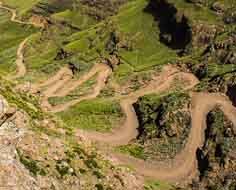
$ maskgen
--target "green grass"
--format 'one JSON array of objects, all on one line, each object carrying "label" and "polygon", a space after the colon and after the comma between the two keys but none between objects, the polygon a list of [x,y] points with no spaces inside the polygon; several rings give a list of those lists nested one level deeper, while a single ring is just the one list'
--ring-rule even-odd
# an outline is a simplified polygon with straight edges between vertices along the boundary
[{"label": "green grass", "polygon": [[79,32],[73,34],[66,39],[67,43],[64,47],[66,51],[73,53],[77,53],[78,54],[80,59],[84,60],[87,62],[95,61],[103,55],[109,53],[105,51],[105,47],[107,42],[109,38],[110,30],[110,26],[104,23],[100,23],[86,30]]},{"label": "green grass", "polygon": [[73,129],[78,128],[90,130],[105,131],[107,131],[111,129],[119,122],[122,117],[122,112],[120,107],[118,103],[111,101],[100,99],[96,99],[94,100],[84,101],[74,106],[63,112],[57,114],[62,121],[69,127]]},{"label": "green grass", "polygon": [[63,39],[64,38],[72,32],[69,28],[64,28],[53,26],[51,28],[46,31],[42,32],[34,33],[36,34],[32,35],[25,49],[25,64],[28,72],[24,78],[24,80],[35,82],[39,80],[39,79],[44,80],[45,80],[50,76],[54,74],[63,66],[68,63],[70,58],[66,59],[56,59],[58,53],[62,47]]},{"label": "green grass", "polygon": [[[25,81],[37,82],[40,80],[47,80],[51,76],[55,74],[60,68],[69,63],[77,64],[80,69],[78,76],[79,76],[83,73],[88,71],[94,63],[93,61],[89,60],[80,59],[79,53],[80,51],[71,53],[63,44],[67,43],[67,38],[73,34],[73,30],[68,27],[60,26],[56,25],[49,28],[47,31],[39,32],[32,36],[31,37],[27,46],[25,50],[25,64],[27,68],[28,72],[24,78]],[[62,49],[69,54],[66,58],[60,59],[56,59],[58,54],[61,50]]]},{"label": "green grass", "polygon": [[178,10],[180,12],[184,13],[190,21],[191,22],[193,23],[197,21],[198,22],[206,22],[209,24],[222,24],[223,22],[221,18],[222,17],[217,16],[214,12],[207,7],[202,7],[194,5],[195,4],[187,3],[186,1],[182,0],[168,0],[168,2],[172,3]]},{"label": "green grass", "polygon": [[0,31],[1,35],[0,42],[1,46],[0,47],[0,71],[2,74],[6,73],[8,74],[16,69],[15,61],[16,59],[16,54],[19,44],[28,36],[35,32],[34,28],[30,26],[26,26],[19,24],[14,23],[10,21],[10,16],[11,16],[8,12],[1,9],[0,10]]},{"label": "green grass", "polygon": [[18,12],[19,15],[25,14],[25,13],[31,9],[32,9],[33,6],[37,4],[40,0],[1,0],[3,3],[13,8],[16,8]]},{"label": "green grass", "polygon": [[144,151],[144,149],[141,145],[135,144],[128,144],[130,145],[125,145],[117,148],[117,150],[121,152],[122,153],[131,155],[131,156],[145,160],[146,158]]},{"label": "green grass", "polygon": [[127,51],[121,50],[120,55],[123,59],[133,67],[135,71],[139,71],[152,68],[154,66],[165,64],[172,61],[176,59],[176,53],[164,45],[160,43],[159,38],[159,30],[157,24],[152,15],[144,11],[144,10],[148,4],[148,0],[136,0],[125,6],[123,8],[117,16],[113,18],[114,22],[117,22],[119,31],[130,34],[128,35],[133,37],[134,45],[134,51]]},{"label": "green grass", "polygon": [[17,151],[19,158],[20,162],[24,165],[26,169],[28,169],[30,172],[31,173],[35,176],[40,175],[44,176],[46,175],[46,171],[42,168],[39,166],[38,162],[29,157],[24,155],[18,148]]},{"label": "green grass", "polygon": [[83,96],[84,95],[91,93],[91,92],[93,89],[93,87],[96,83],[96,77],[98,76],[94,76],[89,80],[84,83],[69,94],[67,96],[61,97],[53,97],[49,98],[49,103],[54,106],[65,103],[69,101],[75,100]]},{"label": "green grass", "polygon": [[148,0],[135,0],[128,3],[121,8],[118,14],[110,18],[109,21],[99,23],[86,30],[76,33],[67,38],[67,42],[65,49],[69,52],[79,52],[81,57],[82,58],[88,60],[95,60],[101,56],[107,57],[109,51],[106,50],[106,45],[108,42],[111,32],[115,31],[120,35],[119,38],[125,37],[131,41],[132,49],[128,50],[123,48],[119,49],[118,53],[124,65],[121,65],[118,69],[114,71],[115,76],[124,80],[131,75],[133,71],[139,72],[145,70],[149,70],[156,66],[159,66],[173,61],[177,58],[176,52],[159,42],[159,30],[155,21],[152,15],[144,11],[144,10],[148,4]]},{"label": "green grass", "polygon": [[5,97],[5,98],[10,104],[14,105],[18,108],[24,111],[33,119],[42,119],[43,115],[44,115],[42,112],[38,103],[38,100],[34,97],[30,95],[29,96],[24,94],[14,92],[12,85],[8,84],[8,82],[3,80],[0,80],[0,86],[1,86],[0,90],[0,94]]},{"label": "green grass", "polygon": [[165,182],[151,180],[147,180],[144,186],[144,190],[172,190],[173,188],[174,187]]},{"label": "green grass", "polygon": [[[75,33],[70,29],[64,26],[51,27],[48,31],[35,34],[30,40],[25,52],[25,63],[28,70],[29,71],[23,80],[35,82],[39,79],[46,79],[50,75],[54,74],[60,67],[69,62],[73,56],[78,61],[82,68],[87,68],[101,57],[105,57],[109,56],[109,51],[105,48],[110,38],[111,32],[116,31],[120,36],[118,37],[125,37],[131,41],[132,46],[131,50],[121,48],[117,51],[123,63],[123,64],[114,71],[114,76],[118,81],[125,80],[133,75],[133,71],[138,72],[151,69],[154,67],[159,66],[174,61],[177,56],[175,52],[159,42],[159,30],[155,21],[152,15],[143,11],[148,4],[148,0],[135,0],[128,3],[121,8],[118,14],[108,19],[97,24],[95,24],[91,18],[80,13],[69,9],[56,13],[51,16],[55,19],[63,19],[67,22],[71,21],[71,25],[80,25],[85,28],[91,25],[91,27]],[[55,60],[56,55],[61,48],[72,55],[67,59],[59,60]],[[33,5],[37,1],[33,1],[29,4]]]},{"label": "green grass", "polygon": [[29,41],[25,50],[25,64],[28,71],[25,77],[25,79],[32,81],[33,81],[37,79],[42,79],[46,78],[45,74],[46,76],[52,73],[55,73],[59,68],[63,66],[63,61],[61,64],[60,61],[55,61],[54,58],[56,57],[59,47],[55,44],[53,40],[49,39],[50,40],[43,40],[41,39],[42,35],[41,33],[37,33],[31,37]]},{"label": "green grass", "polygon": [[56,20],[61,21],[68,23],[73,26],[81,29],[85,29],[92,25],[96,23],[96,21],[91,17],[87,16],[84,14],[83,14],[82,10],[71,10],[67,9],[65,11],[53,14],[51,17]]}]

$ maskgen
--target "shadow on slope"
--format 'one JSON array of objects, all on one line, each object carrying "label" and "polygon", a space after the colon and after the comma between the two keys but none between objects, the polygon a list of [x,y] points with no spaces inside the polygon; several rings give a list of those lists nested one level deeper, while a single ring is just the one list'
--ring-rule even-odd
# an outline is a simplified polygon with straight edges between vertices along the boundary
[{"label": "shadow on slope", "polygon": [[182,14],[180,14],[176,8],[165,0],[150,0],[149,4],[148,5],[145,10],[145,12],[152,14],[155,19],[158,23],[158,24],[160,31],[160,41],[169,47],[173,49],[181,49],[181,50],[185,49],[187,45],[191,42],[192,36],[191,28],[190,27],[188,23],[188,19]]}]

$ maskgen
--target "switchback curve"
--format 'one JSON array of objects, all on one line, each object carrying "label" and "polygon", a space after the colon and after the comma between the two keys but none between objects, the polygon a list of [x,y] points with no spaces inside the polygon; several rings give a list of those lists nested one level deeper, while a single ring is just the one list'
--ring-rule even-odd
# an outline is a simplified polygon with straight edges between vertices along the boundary
[{"label": "switchback curve", "polygon": [[[131,166],[140,174],[150,177],[174,182],[189,179],[190,179],[197,173],[196,166],[197,168],[196,153],[197,148],[201,147],[204,141],[204,131],[206,128],[206,119],[207,115],[215,106],[219,106],[227,117],[233,122],[235,131],[236,129],[236,109],[232,104],[228,98],[220,94],[198,93],[191,93],[192,104],[191,111],[192,121],[192,125],[187,143],[183,149],[174,159],[160,163],[151,163],[121,154],[113,153],[113,157],[120,163]],[[188,82],[182,87],[186,90],[190,89],[198,83],[197,79],[192,75],[188,73],[179,72],[168,67],[153,84],[129,95],[123,97],[119,97],[121,106],[126,116],[125,124],[120,127],[118,127],[111,133],[107,134],[103,134],[95,132],[86,132],[78,131],[78,133],[83,135],[94,141],[104,142],[114,146],[126,144],[131,140],[136,137],[137,133],[136,129],[138,125],[137,117],[132,105],[140,97],[152,93],[162,93],[169,90],[176,79]],[[62,111],[75,104],[81,101],[94,98],[99,94],[111,72],[110,68],[106,66],[97,66],[80,80],[71,82],[68,88],[60,88],[66,83],[70,82],[72,78],[71,74],[63,71],[56,76],[40,86],[41,87],[45,86],[54,87],[44,93],[43,107],[48,107],[46,111],[57,112]],[[98,72],[97,83],[92,94],[83,97],[79,99],[57,107],[52,107],[47,101],[48,97],[55,96],[56,91],[62,98]],[[26,71],[23,65],[23,55],[22,50],[27,40],[26,38],[21,44],[18,50],[18,61],[19,71],[18,76],[23,76]],[[24,22],[16,19],[16,11],[4,6],[0,2],[0,8],[6,9],[12,13],[11,21],[22,24],[35,24],[28,22]],[[54,82],[58,84],[55,86]]]}]

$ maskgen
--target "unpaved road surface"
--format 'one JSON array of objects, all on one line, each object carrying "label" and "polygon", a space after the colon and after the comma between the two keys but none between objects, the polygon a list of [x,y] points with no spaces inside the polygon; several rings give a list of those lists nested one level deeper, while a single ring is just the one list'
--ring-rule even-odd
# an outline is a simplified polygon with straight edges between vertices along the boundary
[{"label": "unpaved road surface", "polygon": [[[185,148],[172,160],[167,160],[163,162],[152,164],[126,155],[115,153],[110,153],[115,160],[122,164],[129,165],[133,168],[140,174],[150,177],[173,182],[191,179],[195,176],[197,171],[196,154],[197,148],[201,147],[204,141],[204,131],[206,127],[206,123],[205,122],[208,112],[217,105],[219,105],[229,119],[231,119],[236,126],[236,111],[235,109],[227,98],[221,95],[215,94],[194,93],[191,95],[192,99],[192,106],[191,110],[192,118],[192,127]],[[162,72],[145,87],[130,94],[114,98],[119,99],[122,110],[125,114],[126,118],[123,124],[117,127],[110,133],[103,133],[88,131],[78,130],[76,135],[85,137],[91,140],[106,143],[112,146],[126,145],[133,139],[137,137],[138,120],[133,105],[139,98],[145,95],[154,93],[161,94],[172,90],[176,85],[180,85],[183,90],[188,90],[193,88],[198,82],[197,78],[193,75],[189,73],[180,72],[176,68],[169,66],[165,66]],[[86,74],[77,81],[67,82],[71,80],[71,75],[66,75],[69,78],[65,78],[64,72],[60,71],[53,77],[44,83],[49,85],[43,93],[46,98],[42,106],[47,106],[51,112],[56,112],[63,111],[83,100],[91,99],[96,97],[104,87],[107,79],[111,73],[111,71],[108,66],[96,64],[87,75]],[[57,95],[62,96],[62,94],[66,95],[96,74],[98,74],[97,79],[97,83],[94,88],[94,92],[79,99],[54,107],[49,104],[47,100],[48,97]],[[54,84],[55,79],[60,79]]]},{"label": "unpaved road surface", "polygon": [[3,5],[3,4],[0,0],[0,8],[3,9],[4,9],[8,11],[12,14],[11,21],[19,24],[28,25],[32,25],[36,27],[40,28],[43,26],[39,24],[34,22],[30,22],[24,21],[17,19],[17,14],[16,10]]},{"label": "unpaved road surface", "polygon": [[204,136],[204,132],[206,128],[206,118],[208,113],[218,105],[222,110],[228,119],[232,121],[234,125],[234,130],[236,130],[236,109],[228,99],[224,96],[220,94],[196,93],[192,93],[192,106],[191,110],[192,122],[192,127],[185,148],[172,160],[167,160],[163,162],[153,164],[128,156],[122,154],[118,154],[114,153],[113,156],[118,162],[123,164],[128,165],[135,169],[139,174],[153,178],[174,182],[190,180],[197,174],[197,167],[196,152],[198,148],[202,147],[205,138]]},{"label": "unpaved road surface", "polygon": [[198,80],[192,75],[188,73],[178,72],[174,69],[168,66],[167,66],[161,74],[147,86],[126,96],[119,97],[120,101],[120,105],[126,117],[124,124],[115,128],[111,133],[101,133],[97,132],[87,131],[78,130],[79,135],[81,133],[85,136],[94,141],[104,142],[114,146],[125,145],[129,143],[132,139],[136,138],[138,133],[137,130],[138,126],[138,122],[135,110],[134,111],[133,105],[138,99],[138,98],[146,95],[155,93],[159,94],[164,93],[171,89],[174,82],[181,79],[184,85],[182,86],[184,90],[190,89],[198,83]]},{"label": "unpaved road surface", "polygon": [[17,57],[16,62],[17,68],[17,72],[16,74],[9,77],[9,79],[13,80],[19,78],[24,77],[26,73],[26,68],[24,62],[24,60],[23,51],[28,40],[28,38],[27,38],[23,40],[20,44],[17,51]]},{"label": "unpaved road surface", "polygon": [[[24,39],[20,44],[17,51],[17,57],[16,61],[17,69],[17,73],[14,75],[9,77],[8,76],[9,80],[13,80],[19,78],[24,77],[24,76],[26,73],[26,68],[24,64],[24,58],[23,51],[27,42],[29,38],[30,37],[28,37]],[[12,14],[11,21],[19,24],[28,25],[32,25],[36,27],[42,27],[42,25],[40,25],[34,22],[28,22],[22,21],[18,19],[17,18],[16,10],[10,8],[3,5],[3,4],[0,0],[0,8],[8,11]]]},{"label": "unpaved road surface", "polygon": [[[80,79],[76,80],[77,79],[73,79],[73,75],[71,70],[70,69],[66,67],[61,69],[57,74],[50,78],[46,81],[42,83],[37,85],[33,85],[32,92],[42,91],[41,92],[42,98],[41,105],[43,110],[48,112],[52,112],[54,113],[63,111],[76,104],[84,100],[87,100],[95,98],[99,95],[101,90],[105,87],[106,83],[106,82],[112,71],[110,67],[104,64],[100,63],[101,64],[95,64],[91,70],[87,73],[83,75]],[[75,100],[56,106],[52,106],[47,100],[51,97],[62,97],[67,95],[81,85],[91,78],[96,75],[97,75],[96,81],[97,81],[96,85],[94,87],[93,92],[83,96]]]},{"label": "unpaved road surface", "polygon": [[[172,160],[166,160],[165,162],[155,163],[150,163],[125,155],[117,153],[111,153],[112,157],[117,161],[122,164],[128,165],[135,169],[139,174],[153,178],[174,182],[190,180],[196,175],[197,171],[196,150],[204,144],[204,131],[206,128],[206,119],[207,115],[214,107],[219,106],[222,110],[228,119],[232,121],[234,125],[234,130],[236,130],[236,109],[229,100],[228,98],[221,94],[197,93],[192,93],[191,96],[192,100],[191,107],[192,126],[190,132],[187,143],[181,152]],[[43,98],[42,105],[45,111],[54,112],[61,112],[78,103],[83,100],[93,99],[99,95],[101,91],[105,86],[106,82],[112,71],[106,64],[96,64],[92,69],[79,80],[74,80],[71,71],[67,68],[63,68],[54,76],[45,82],[35,86],[34,91],[42,91]],[[198,82],[195,76],[189,73],[180,72],[176,69],[169,66],[166,66],[161,74],[147,86],[142,89],[125,96],[119,97],[121,107],[126,116],[126,120],[122,125],[117,127],[110,133],[89,132],[87,131],[78,130],[78,134],[86,137],[94,141],[102,142],[114,146],[124,145],[129,143],[133,139],[137,137],[138,120],[133,105],[138,99],[138,98],[151,93],[164,93],[171,89],[175,81],[182,81],[181,87],[185,90],[188,90],[194,87]],[[84,96],[76,100],[54,107],[48,103],[48,97],[63,97],[67,95],[96,74],[97,74],[97,83],[94,88],[92,93]],[[17,54],[17,59],[16,63],[18,67],[18,73],[15,78],[25,76],[26,70],[23,61],[23,49],[27,40],[26,38],[20,45]],[[4,7],[0,1],[0,8],[6,9],[12,13],[11,21],[22,24],[33,24],[35,23],[24,22],[16,19],[16,11],[7,7]]]}]

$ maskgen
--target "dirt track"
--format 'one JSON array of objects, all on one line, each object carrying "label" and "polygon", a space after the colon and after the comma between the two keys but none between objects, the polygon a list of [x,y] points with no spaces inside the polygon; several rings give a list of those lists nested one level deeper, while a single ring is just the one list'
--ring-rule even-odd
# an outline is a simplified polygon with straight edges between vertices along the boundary
[{"label": "dirt track", "polygon": [[[112,156],[120,163],[131,166],[139,173],[149,177],[175,182],[191,179],[196,173],[196,151],[198,147],[201,147],[204,141],[204,131],[206,127],[206,116],[215,106],[219,106],[225,114],[233,123],[236,131],[236,108],[232,106],[232,103],[223,95],[219,94],[197,93],[191,93],[192,103],[191,111],[192,121],[192,126],[187,143],[183,150],[172,160],[167,160],[163,162],[152,164],[146,162],[138,159],[121,154],[113,153]],[[107,79],[111,73],[111,69],[107,66],[103,64],[98,64],[93,67],[91,71],[78,80],[73,80],[71,71],[66,68],[64,68],[57,73],[54,77],[45,82],[35,86],[34,91],[42,90],[43,99],[42,101],[42,105],[45,111],[56,112],[64,111],[71,106],[78,103],[83,100],[87,100],[97,97],[106,84]],[[128,95],[119,97],[122,109],[126,116],[125,123],[118,127],[111,133],[105,133],[78,131],[78,135],[82,135],[94,141],[96,141],[108,143],[113,146],[124,145],[137,136],[136,128],[138,127],[138,123],[136,114],[132,105],[136,102],[138,98],[147,94],[156,93],[160,94],[171,89],[175,81],[182,81],[182,88],[186,90],[190,89],[196,85],[198,81],[192,74],[180,72],[174,68],[167,66],[161,74],[147,86],[142,89]],[[97,78],[97,82],[92,93],[78,99],[62,105],[54,107],[47,102],[49,97],[57,96],[61,97],[65,96],[75,89],[80,85],[90,79],[94,74],[98,74]],[[23,55],[22,50],[27,40],[26,38],[21,44],[17,53],[18,76],[23,76],[26,71],[23,62]],[[3,8],[11,12],[12,16],[11,21],[23,24],[33,24],[31,23],[26,23],[16,19],[16,11],[9,8],[5,7],[0,3],[0,8]]]},{"label": "dirt track", "polygon": [[[84,100],[87,100],[95,98],[100,94],[100,92],[105,86],[107,80],[112,71],[107,65],[100,63],[102,64],[95,64],[91,70],[80,78],[79,80],[74,79],[71,70],[66,67],[62,68],[56,75],[44,82],[39,84],[35,85],[32,86],[31,92],[35,93],[37,92],[41,92],[42,97],[41,104],[43,110],[48,112],[52,112],[54,113],[63,111],[76,104]],[[94,87],[93,92],[83,96],[75,100],[57,106],[53,106],[47,101],[51,97],[62,97],[67,95],[78,87],[85,82],[91,78],[96,75],[98,75],[96,79],[97,83]]]},{"label": "dirt track", "polygon": [[6,6],[5,7],[1,1],[0,2],[0,8],[3,9],[7,10],[7,11],[11,12],[12,15],[11,20],[11,21],[19,24],[28,25],[33,25],[33,26],[41,28],[43,26],[34,22],[28,22],[22,21],[18,19],[17,18],[17,13],[15,9],[12,9]]},{"label": "dirt track", "polygon": [[169,161],[152,164],[146,162],[132,157],[121,154],[114,154],[113,156],[118,162],[123,164],[128,165],[135,169],[138,173],[149,177],[172,182],[181,181],[191,180],[195,176],[197,171],[196,150],[203,145],[204,141],[204,131],[206,128],[206,116],[215,106],[219,106],[225,114],[233,123],[236,131],[236,110],[228,99],[222,95],[218,94],[196,93],[192,93],[192,107],[191,111],[192,119],[192,127],[185,147],[174,159]]},{"label": "dirt track", "polygon": [[16,61],[17,69],[17,73],[14,75],[9,77],[9,79],[13,80],[19,78],[24,77],[24,76],[26,73],[26,68],[24,64],[24,60],[23,51],[28,40],[28,38],[25,39],[21,42],[17,51],[17,57]]},{"label": "dirt track", "polygon": [[[27,42],[29,37],[28,37],[24,39],[20,44],[17,51],[17,57],[16,61],[17,69],[17,73],[15,75],[8,77],[10,81],[11,80],[12,80],[23,77],[26,73],[26,68],[24,64],[24,58],[23,51]],[[0,8],[8,11],[12,14],[11,21],[19,24],[28,25],[32,25],[36,27],[42,27],[41,25],[33,22],[25,22],[20,20],[15,17],[17,17],[16,10],[10,8],[2,5],[4,4],[0,1]]]},{"label": "dirt track", "polygon": [[[204,140],[204,130],[206,126],[205,122],[208,112],[212,110],[215,106],[219,105],[226,115],[234,124],[236,127],[236,110],[227,98],[220,94],[191,93],[192,105],[191,111],[192,119],[192,126],[186,147],[172,160],[168,160],[161,163],[151,164],[141,160],[121,154],[111,153],[112,157],[120,163],[131,166],[140,174],[150,177],[173,182],[182,181],[191,179],[195,176],[197,171],[196,166],[196,151],[198,147],[201,147]],[[108,145],[116,146],[128,144],[133,139],[137,137],[138,120],[135,112],[133,106],[137,99],[147,94],[156,93],[160,94],[169,91],[179,83],[184,90],[189,90],[199,83],[195,76],[189,73],[180,72],[176,68],[169,66],[165,66],[159,76],[153,79],[148,86],[145,87],[128,95],[113,98],[120,100],[120,104],[122,109],[125,114],[126,118],[125,122],[120,126],[116,127],[111,133],[103,133],[79,130],[77,132],[77,136],[82,136],[91,140],[110,144]],[[54,112],[58,112],[66,110],[71,106],[78,103],[83,100],[92,99],[99,95],[100,91],[104,88],[107,79],[111,73],[111,71],[108,66],[101,64],[97,64],[92,68],[90,72],[86,74],[80,79],[76,81],[66,72],[68,78],[65,78],[65,72],[60,71],[53,77],[44,83],[48,89],[41,93],[44,94],[44,100],[42,103],[43,107],[47,107],[47,111]],[[51,96],[61,96],[66,95],[90,78],[96,74],[98,74],[97,83],[92,93],[71,102],[54,107],[49,104],[47,99]],[[39,86],[44,87],[44,85],[40,85]]]},{"label": "dirt track", "polygon": [[110,133],[89,132],[78,130],[78,133],[82,133],[85,136],[92,140],[97,141],[104,142],[114,146],[124,145],[129,143],[133,139],[137,137],[138,120],[134,109],[133,105],[138,99],[138,98],[148,94],[156,93],[159,94],[164,93],[171,89],[172,85],[173,85],[174,81],[181,79],[184,85],[182,86],[184,90],[190,89],[198,83],[198,80],[192,75],[187,73],[179,72],[175,69],[169,66],[166,66],[161,74],[157,77],[147,86],[143,88],[128,95],[124,96],[117,97],[117,99],[120,99],[120,105],[122,109],[125,114],[126,118],[125,122],[121,126],[117,127]]}]

